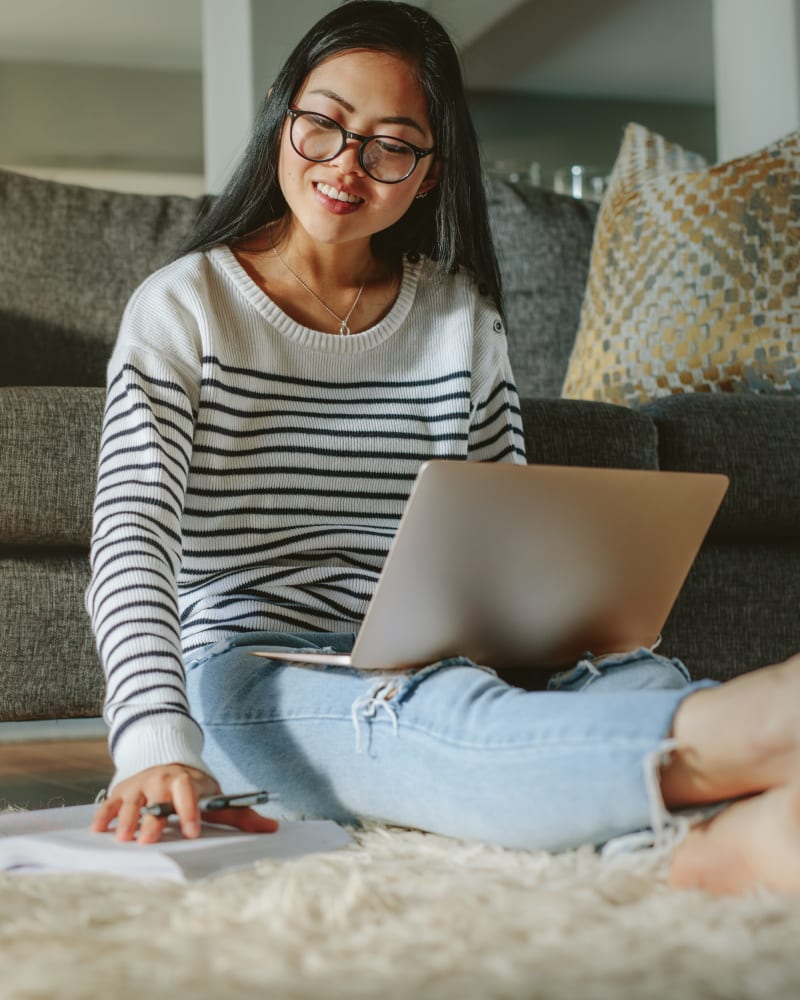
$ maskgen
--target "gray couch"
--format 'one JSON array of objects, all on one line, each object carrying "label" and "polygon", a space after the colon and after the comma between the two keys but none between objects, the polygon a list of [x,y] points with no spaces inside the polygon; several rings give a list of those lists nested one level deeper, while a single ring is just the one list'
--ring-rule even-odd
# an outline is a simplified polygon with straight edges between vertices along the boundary
[{"label": "gray couch", "polygon": [[[109,193],[0,172],[0,657],[0,721],[99,715],[104,684],[83,605],[96,455],[102,416],[105,366],[128,294],[145,275],[168,259],[204,205],[204,200]],[[506,289],[510,350],[522,401],[529,461],[542,463],[721,471],[732,477],[731,490],[665,628],[662,651],[683,658],[695,675],[724,679],[800,649],[800,475],[800,400],[757,396],[675,396],[634,409],[557,399],[577,325],[596,212],[591,205],[543,191],[490,183],[488,196]]]}]

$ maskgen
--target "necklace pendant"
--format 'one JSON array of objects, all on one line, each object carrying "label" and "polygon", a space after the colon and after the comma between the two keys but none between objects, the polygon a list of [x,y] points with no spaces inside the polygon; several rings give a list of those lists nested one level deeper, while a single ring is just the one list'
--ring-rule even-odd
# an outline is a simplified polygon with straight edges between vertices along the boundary
[{"label": "necklace pendant", "polygon": [[276,255],[287,269],[307,292],[314,297],[319,304],[332,316],[340,322],[339,333],[340,336],[349,336],[351,333],[348,322],[360,300],[366,286],[366,279],[361,285],[347,315],[343,318],[333,311],[324,301],[297,273],[289,264],[280,252],[277,246],[273,245],[272,249]]}]

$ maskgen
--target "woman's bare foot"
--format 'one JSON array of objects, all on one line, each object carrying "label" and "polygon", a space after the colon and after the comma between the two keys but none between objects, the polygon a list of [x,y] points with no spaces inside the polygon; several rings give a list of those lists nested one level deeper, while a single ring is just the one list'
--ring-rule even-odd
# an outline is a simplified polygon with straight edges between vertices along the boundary
[{"label": "woman's bare foot", "polygon": [[715,894],[738,894],[760,887],[782,893],[800,893],[800,782],[781,786],[734,803],[708,821],[690,830],[685,839],[674,851],[670,871],[670,884],[677,888],[699,888]]},{"label": "woman's bare foot", "polygon": [[753,671],[717,687],[705,688],[693,693],[682,702],[675,716],[672,733],[678,747],[661,771],[662,794],[667,807],[672,808],[739,797],[800,780],[800,655],[781,663]]}]

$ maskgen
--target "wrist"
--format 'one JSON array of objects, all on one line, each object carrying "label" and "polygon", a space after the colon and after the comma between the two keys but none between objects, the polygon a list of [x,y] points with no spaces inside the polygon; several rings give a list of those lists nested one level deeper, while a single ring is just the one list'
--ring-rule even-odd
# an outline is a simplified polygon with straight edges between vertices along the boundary
[{"label": "wrist", "polygon": [[145,717],[127,727],[114,745],[113,758],[116,769],[109,788],[137,773],[152,767],[176,764],[191,768],[208,775],[210,770],[202,758],[203,740],[201,729],[190,719],[176,713],[172,714]]}]

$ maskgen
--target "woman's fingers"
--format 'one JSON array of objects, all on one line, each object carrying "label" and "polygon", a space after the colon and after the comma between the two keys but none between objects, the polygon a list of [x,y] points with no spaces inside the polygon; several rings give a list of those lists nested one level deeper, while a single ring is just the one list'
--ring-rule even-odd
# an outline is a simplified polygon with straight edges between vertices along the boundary
[{"label": "woman's fingers", "polygon": [[[122,842],[135,840],[142,844],[151,844],[160,840],[167,825],[167,818],[141,814],[146,805],[169,803],[177,816],[181,831],[186,838],[197,838],[201,831],[201,816],[199,806],[199,796],[220,794],[219,785],[209,774],[179,765],[168,765],[143,771],[121,782],[112,789],[112,795],[97,808],[91,827],[95,832],[106,832],[116,819],[115,837]],[[260,815],[252,808],[227,808],[203,813],[202,818],[211,822],[231,826],[250,833],[271,833],[278,829],[278,821]]]},{"label": "woman's fingers", "polygon": [[91,830],[95,832],[107,832],[110,824],[117,816],[122,803],[120,799],[109,799],[100,804],[94,815],[91,825]]},{"label": "woman's fingers", "polygon": [[116,819],[115,836],[119,841],[130,841],[135,838],[142,843],[152,843],[161,839],[168,818],[141,814],[146,805],[168,802],[178,815],[184,835],[190,837],[199,835],[199,811],[197,800],[199,794],[214,794],[219,792],[219,787],[215,780],[206,773],[179,765],[167,765],[144,770],[116,784],[107,800],[99,804],[90,827],[96,832],[108,832]]},{"label": "woman's fingers", "polygon": [[273,833],[280,827],[278,821],[261,815],[251,808],[227,808],[219,810],[202,812],[202,818],[212,823],[222,824],[238,828],[244,832],[253,833]]},{"label": "woman's fingers", "polygon": [[142,818],[136,839],[138,843],[143,844],[154,843],[159,841],[167,824],[167,819],[148,815],[146,815]]},{"label": "woman's fingers", "polygon": [[175,811],[178,817],[183,835],[188,838],[197,838],[200,833],[200,815],[197,792],[195,785],[188,773],[184,772],[176,777],[172,783],[171,798]]},{"label": "woman's fingers", "polygon": [[116,839],[122,841],[134,840],[139,824],[141,808],[146,804],[145,796],[141,794],[133,800],[122,800],[117,817],[117,825],[115,833]]}]

